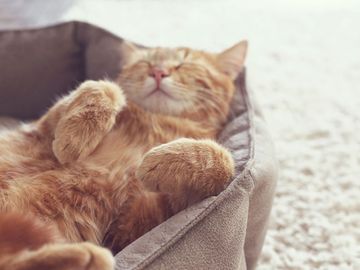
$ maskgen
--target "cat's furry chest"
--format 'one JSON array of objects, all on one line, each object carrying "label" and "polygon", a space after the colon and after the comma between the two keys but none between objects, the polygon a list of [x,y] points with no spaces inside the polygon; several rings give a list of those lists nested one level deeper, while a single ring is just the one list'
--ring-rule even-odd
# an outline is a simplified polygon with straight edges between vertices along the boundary
[{"label": "cat's furry chest", "polygon": [[204,137],[211,138],[209,130],[204,131],[192,122],[180,118],[155,114],[151,113],[131,104],[129,107],[119,114],[116,125],[103,139],[96,149],[86,160],[97,165],[104,166],[109,169],[119,172],[124,172],[130,168],[136,168],[140,163],[145,153],[155,146],[172,141],[172,140],[183,137],[191,137],[195,138]]},{"label": "cat's furry chest", "polygon": [[129,169],[136,168],[140,163],[145,153],[153,147],[162,143],[168,142],[179,137],[183,137],[167,127],[161,127],[158,123],[154,126],[150,125],[144,125],[138,122],[133,123],[124,123],[123,126],[116,127],[106,135],[102,141],[92,154],[87,159],[87,161],[107,168],[111,171],[124,172]]},{"label": "cat's furry chest", "polygon": [[141,158],[145,152],[149,149],[149,146],[142,144],[137,143],[126,138],[121,137],[122,132],[118,130],[114,130],[107,135],[94,152],[88,157],[87,161],[93,163],[97,165],[104,166],[111,170],[116,169],[118,172],[119,170],[124,171],[131,167],[137,166],[141,162]]}]

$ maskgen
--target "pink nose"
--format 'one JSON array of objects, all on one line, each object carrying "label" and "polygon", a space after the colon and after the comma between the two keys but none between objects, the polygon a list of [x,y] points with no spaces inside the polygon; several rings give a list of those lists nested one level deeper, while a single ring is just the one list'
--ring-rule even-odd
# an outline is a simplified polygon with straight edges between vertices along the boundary
[{"label": "pink nose", "polygon": [[153,67],[151,70],[149,75],[153,77],[156,81],[158,87],[159,86],[162,79],[168,76],[169,76],[169,72],[167,70],[157,67]]}]

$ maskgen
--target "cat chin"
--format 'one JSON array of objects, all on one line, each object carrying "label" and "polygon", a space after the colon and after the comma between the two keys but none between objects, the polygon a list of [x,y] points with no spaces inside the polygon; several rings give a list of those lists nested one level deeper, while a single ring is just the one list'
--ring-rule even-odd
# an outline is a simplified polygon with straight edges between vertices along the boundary
[{"label": "cat chin", "polygon": [[160,93],[155,93],[152,95],[144,99],[136,101],[135,102],[142,107],[147,110],[154,113],[159,113],[167,115],[171,115],[176,116],[181,114],[185,109],[183,102],[179,101],[167,96],[166,95],[159,92]]},{"label": "cat chin", "polygon": [[134,92],[129,91],[128,96],[134,102],[138,105],[150,112],[163,114],[168,115],[179,116],[191,106],[188,101],[184,100],[176,95],[172,88],[172,83],[170,78],[165,78],[160,85],[161,89],[156,90],[157,86],[153,79],[147,77],[141,90],[134,93]]},{"label": "cat chin", "polygon": [[149,94],[145,97],[146,99],[156,97],[154,98],[165,99],[172,99],[176,100],[176,98],[171,95],[171,94],[166,91],[162,89],[155,89],[151,91],[150,94]]}]

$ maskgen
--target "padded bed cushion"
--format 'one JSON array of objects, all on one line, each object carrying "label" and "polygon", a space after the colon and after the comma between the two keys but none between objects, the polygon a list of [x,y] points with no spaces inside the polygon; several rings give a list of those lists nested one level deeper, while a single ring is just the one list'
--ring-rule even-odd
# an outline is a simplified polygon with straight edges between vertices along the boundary
[{"label": "padded bed cushion", "polygon": [[[254,269],[264,241],[277,175],[277,169],[271,140],[266,129],[262,115],[251,94],[246,87],[245,72],[236,79],[237,90],[228,123],[219,137],[219,142],[231,151],[236,162],[236,176],[230,185],[218,196],[209,198],[179,213],[141,237],[116,255],[117,269]],[[78,22],[69,22],[50,27],[30,30],[0,31],[0,115],[25,120],[32,119],[42,114],[58,95],[64,94],[86,79],[114,78],[120,72],[122,55],[120,49],[122,39],[104,30],[89,24]],[[13,128],[15,124],[7,119],[0,118],[0,127]]]}]

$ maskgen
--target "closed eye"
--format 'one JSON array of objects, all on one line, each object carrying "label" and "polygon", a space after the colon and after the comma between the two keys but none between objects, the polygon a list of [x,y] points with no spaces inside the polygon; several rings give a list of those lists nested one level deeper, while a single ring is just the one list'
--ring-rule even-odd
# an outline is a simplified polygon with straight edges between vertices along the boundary
[{"label": "closed eye", "polygon": [[175,66],[174,70],[175,69],[176,70],[180,69],[183,65],[185,63],[180,63],[179,65]]},{"label": "closed eye", "polygon": [[201,72],[207,72],[207,68],[202,65],[196,64],[198,63],[188,62],[184,62],[177,66],[176,65],[176,70],[179,70],[180,68],[184,68],[185,70],[192,71],[196,73]]},{"label": "closed eye", "polygon": [[195,68],[199,66],[200,65],[190,62],[183,62],[181,63],[174,68],[177,70],[183,67],[191,68]]},{"label": "closed eye", "polygon": [[137,62],[137,65],[141,65],[144,64],[150,67],[151,65],[152,64],[148,61],[144,60],[141,60]]}]

